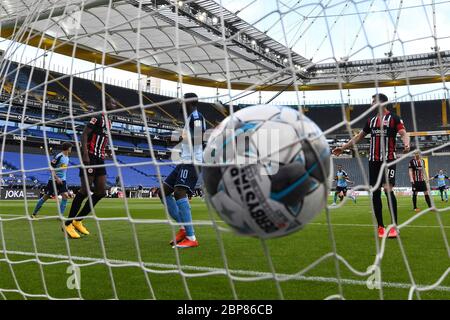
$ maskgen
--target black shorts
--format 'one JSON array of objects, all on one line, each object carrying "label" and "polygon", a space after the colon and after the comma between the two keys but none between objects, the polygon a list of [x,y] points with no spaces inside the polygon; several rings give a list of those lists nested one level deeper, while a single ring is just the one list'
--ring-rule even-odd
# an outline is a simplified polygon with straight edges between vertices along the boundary
[{"label": "black shorts", "polygon": [[444,192],[447,188],[447,186],[440,186],[439,189],[440,192]]},{"label": "black shorts", "polygon": [[49,180],[46,188],[46,192],[45,194],[49,196],[53,196],[68,192],[66,181],[62,181],[62,183],[60,184],[58,184],[55,182],[57,190],[55,191],[54,187],[53,180]]},{"label": "black shorts", "polygon": [[345,196],[345,193],[346,195],[348,189],[347,188],[347,187],[336,186],[336,192],[338,193],[343,192]]},{"label": "black shorts", "polygon": [[164,182],[167,185],[173,189],[176,187],[185,187],[189,191],[193,193],[195,189],[197,183],[198,177],[195,166],[191,164],[181,164],[176,166],[176,167],[169,175]]},{"label": "black shorts", "polygon": [[382,174],[380,187],[384,184],[386,183],[386,172],[388,177],[388,182],[390,185],[395,186],[396,166],[397,165],[392,165],[388,167],[386,165],[382,173],[381,168],[384,162],[380,161],[369,161],[369,182],[370,186],[372,186],[376,185],[378,178],[381,173],[381,176]]},{"label": "black shorts", "polygon": [[418,181],[413,183],[412,190],[415,192],[424,192],[428,191],[428,189],[425,181]]},{"label": "black shorts", "polygon": [[90,165],[100,166],[101,167],[89,168],[85,168],[87,169],[80,168],[79,174],[80,178],[82,178],[83,180],[84,174],[85,170],[86,171],[88,176],[92,176],[96,177],[101,176],[105,176],[106,174],[106,170],[104,166],[104,160],[90,155]]}]

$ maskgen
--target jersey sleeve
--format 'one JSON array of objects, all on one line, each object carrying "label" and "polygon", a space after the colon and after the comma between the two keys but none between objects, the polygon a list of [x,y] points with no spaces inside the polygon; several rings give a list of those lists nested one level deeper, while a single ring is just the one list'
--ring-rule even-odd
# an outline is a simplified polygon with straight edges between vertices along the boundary
[{"label": "jersey sleeve", "polygon": [[439,175],[436,175],[432,178],[436,179],[439,178]]},{"label": "jersey sleeve", "polygon": [[189,129],[191,134],[191,138],[194,139],[198,138],[203,139],[203,135],[204,135],[206,127],[205,125],[205,121],[203,117],[200,113],[195,114],[197,115],[191,115],[189,123]]},{"label": "jersey sleeve", "polygon": [[445,174],[445,179],[449,179],[450,178],[446,175]]},{"label": "jersey sleeve", "polygon": [[368,119],[363,129],[363,131],[366,135],[370,133],[370,126],[369,122],[370,124],[370,119]]},{"label": "jersey sleeve", "polygon": [[411,169],[415,169],[415,166],[412,160],[409,162],[409,168]]},{"label": "jersey sleeve", "polygon": [[192,116],[190,120],[190,126],[189,124],[192,133],[196,132],[196,130],[201,130],[198,132],[204,133],[204,120],[203,116],[199,114],[200,115],[194,116],[196,117]]},{"label": "jersey sleeve", "polygon": [[62,156],[61,154],[60,154],[56,156],[52,159],[51,164],[52,167],[55,168],[57,167],[61,160]]},{"label": "jersey sleeve", "polygon": [[100,124],[101,124],[101,116],[94,116],[96,117],[92,117],[87,124],[87,127],[93,129]]},{"label": "jersey sleeve", "polygon": [[396,116],[395,119],[395,127],[397,132],[401,130],[404,130],[405,128],[404,123],[402,119],[400,117]]}]

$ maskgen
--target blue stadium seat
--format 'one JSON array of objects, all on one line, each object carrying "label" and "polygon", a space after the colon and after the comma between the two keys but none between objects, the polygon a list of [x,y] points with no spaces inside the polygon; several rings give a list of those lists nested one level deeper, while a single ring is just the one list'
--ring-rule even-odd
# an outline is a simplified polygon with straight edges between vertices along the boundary
[{"label": "blue stadium seat", "polygon": [[[120,170],[126,187],[132,187],[141,184],[146,187],[159,186],[159,182],[157,176],[157,170],[154,164],[148,164],[138,165],[137,163],[150,161],[150,158],[134,157],[132,156],[118,155],[117,160],[120,166]],[[44,154],[31,154],[25,153],[23,157],[23,169],[22,167],[20,153],[6,151],[4,154],[4,161],[18,170],[22,169],[27,170],[40,169],[35,171],[26,172],[27,177],[33,177],[43,184],[47,183],[50,174],[48,157]],[[80,181],[79,174],[79,169],[75,167],[80,163],[79,158],[75,155],[70,156],[70,165],[67,172],[67,179],[68,185],[79,185]],[[117,168],[112,160],[106,160],[107,180],[110,185],[115,184],[115,180],[118,175],[119,168]],[[174,166],[162,164],[159,169],[163,178],[169,174]],[[11,170],[3,170],[4,174]],[[21,176],[21,174],[15,174],[15,176]]]}]

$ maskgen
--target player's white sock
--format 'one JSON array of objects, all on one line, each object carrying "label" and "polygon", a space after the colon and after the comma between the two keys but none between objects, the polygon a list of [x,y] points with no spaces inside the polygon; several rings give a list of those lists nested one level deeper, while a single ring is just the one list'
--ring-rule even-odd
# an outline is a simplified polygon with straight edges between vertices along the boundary
[{"label": "player's white sock", "polygon": [[196,241],[196,239],[195,235],[191,236],[186,236],[187,239],[192,241]]}]

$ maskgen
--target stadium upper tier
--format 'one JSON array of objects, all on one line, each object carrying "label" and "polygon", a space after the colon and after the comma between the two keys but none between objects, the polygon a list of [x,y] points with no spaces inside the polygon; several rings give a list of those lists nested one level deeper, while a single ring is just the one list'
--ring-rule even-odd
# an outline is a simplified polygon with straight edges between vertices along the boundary
[{"label": "stadium upper tier", "polygon": [[[447,114],[448,108],[446,100],[431,100],[429,101],[403,102],[391,106],[390,110],[400,115],[404,122],[406,127],[409,132],[426,131],[436,131],[450,128],[447,122]],[[322,130],[326,130],[342,122],[342,125],[330,134],[341,134],[347,132],[344,119],[351,121],[357,119],[371,106],[362,104],[350,105],[346,104],[343,110],[341,105],[327,106],[319,106],[307,107],[305,114],[317,123]],[[376,112],[374,111],[351,125],[352,128],[360,129],[364,127],[365,123],[369,117],[373,116]]]},{"label": "stadium upper tier", "polygon": [[[118,86],[100,83],[74,76],[70,76],[55,72],[50,72],[40,68],[4,61],[4,66],[0,71],[0,78],[6,78],[6,82],[2,87],[2,97],[7,105],[13,92],[13,104],[18,105],[23,105],[25,96],[27,97],[27,105],[31,109],[26,112],[33,112],[31,108],[39,107],[38,115],[42,116],[42,106],[45,106],[46,115],[52,115],[52,111],[61,117],[61,113],[69,116],[69,109],[64,107],[68,107],[70,99],[75,117],[84,114],[88,111],[101,110],[103,88],[106,96],[116,100],[120,107],[128,109],[121,112],[115,112],[111,114],[113,120],[131,124],[140,125],[144,124],[141,111],[140,96],[138,91]],[[142,105],[145,109],[148,126],[172,129],[180,127],[183,118],[181,106],[178,99],[141,91]],[[208,120],[208,125],[214,125],[225,116],[224,111],[209,103],[199,102],[198,108]],[[46,91],[45,104],[43,100],[44,87]]]},{"label": "stadium upper tier", "polygon": [[[64,116],[69,117],[69,100],[72,99],[72,106],[77,124],[82,124],[80,117],[90,110],[99,110],[101,106],[101,95],[102,85],[89,80],[76,77],[69,77],[49,71],[47,78],[45,70],[28,66],[11,63],[8,68],[3,71],[2,75],[6,76],[9,86],[4,85],[0,100],[5,103],[0,105],[0,117],[6,118],[5,114],[9,111],[11,121],[22,119],[16,116],[23,115],[24,93],[30,80],[30,87],[25,115],[30,117],[24,123],[41,122],[43,115],[48,127],[57,125],[56,119]],[[409,131],[432,131],[447,128],[447,118],[446,113],[448,108],[446,100],[431,100],[429,101],[401,102],[393,110],[401,115]],[[183,115],[180,104],[177,99],[145,92],[141,92],[145,109],[150,113],[146,115],[146,120],[149,127],[162,128],[169,130],[182,127]],[[360,104],[350,105],[345,103],[346,112],[342,112],[342,105],[306,105],[304,110],[307,116],[313,120],[324,130],[334,126],[345,119],[352,120],[356,118],[369,108],[369,105]],[[120,122],[125,124],[143,126],[144,122],[139,107],[139,92],[126,88],[104,84],[106,95],[116,99],[120,105],[131,110],[111,114],[113,121]],[[199,111],[203,113],[210,127],[219,123],[228,113],[228,105],[221,108],[214,104],[208,103],[199,103]],[[364,124],[364,120],[354,123],[351,127],[362,128]],[[343,125],[332,133],[345,133],[346,129]],[[44,104],[42,95],[45,85],[47,89],[46,103]],[[12,109],[7,108],[12,100]],[[413,118],[421,120],[414,123]],[[71,126],[63,125],[62,127],[71,128]],[[14,98],[10,97],[14,92]],[[69,118],[63,121],[68,122]]]}]

